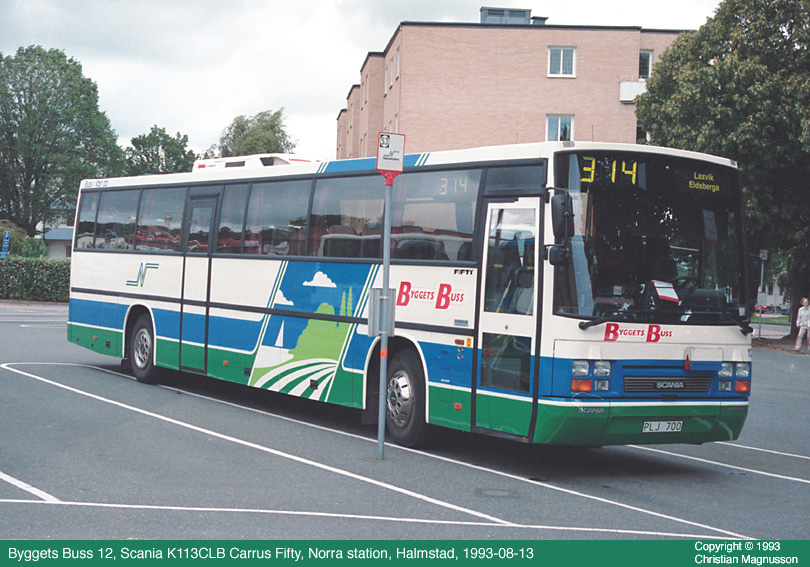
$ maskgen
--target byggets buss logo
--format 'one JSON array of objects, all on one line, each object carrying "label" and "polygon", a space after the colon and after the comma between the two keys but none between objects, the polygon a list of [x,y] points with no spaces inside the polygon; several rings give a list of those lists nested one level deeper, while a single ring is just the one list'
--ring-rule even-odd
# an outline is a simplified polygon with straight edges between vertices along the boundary
[{"label": "byggets buss logo", "polygon": [[672,330],[662,330],[660,325],[652,324],[645,329],[637,329],[623,328],[617,323],[606,323],[605,334],[603,340],[611,342],[626,339],[645,338],[646,342],[658,342],[662,339],[667,339],[672,337]]},{"label": "byggets buss logo", "polygon": [[464,299],[464,292],[454,291],[450,284],[440,284],[437,290],[431,289],[423,289],[413,288],[412,283],[408,281],[402,281],[398,290],[396,306],[408,306],[411,302],[424,303],[433,303],[433,308],[442,310],[449,308],[451,304],[458,303],[462,303]]}]

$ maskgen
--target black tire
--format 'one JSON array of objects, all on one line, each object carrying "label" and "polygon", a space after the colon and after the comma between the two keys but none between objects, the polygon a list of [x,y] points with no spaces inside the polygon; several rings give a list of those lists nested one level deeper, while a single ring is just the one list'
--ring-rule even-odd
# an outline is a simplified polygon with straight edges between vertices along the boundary
[{"label": "black tire", "polygon": [[386,428],[390,439],[399,445],[409,447],[416,447],[424,444],[428,433],[428,426],[426,422],[426,401],[424,373],[418,355],[412,350],[405,349],[398,352],[391,360],[388,367],[388,377],[386,383]]},{"label": "black tire", "polygon": [[133,374],[139,382],[147,384],[153,384],[157,382],[158,378],[158,370],[154,365],[154,357],[155,341],[151,317],[147,314],[142,314],[137,320],[133,328],[130,336],[129,351],[129,360]]}]

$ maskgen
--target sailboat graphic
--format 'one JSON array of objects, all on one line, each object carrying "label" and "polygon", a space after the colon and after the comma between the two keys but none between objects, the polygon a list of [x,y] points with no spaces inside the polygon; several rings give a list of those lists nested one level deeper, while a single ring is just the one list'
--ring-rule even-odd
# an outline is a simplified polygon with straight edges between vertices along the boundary
[{"label": "sailboat graphic", "polygon": [[282,321],[278,334],[273,346],[262,346],[259,350],[256,361],[253,368],[270,368],[279,366],[292,359],[294,355],[290,353],[289,349],[283,347],[284,341],[284,322]]}]

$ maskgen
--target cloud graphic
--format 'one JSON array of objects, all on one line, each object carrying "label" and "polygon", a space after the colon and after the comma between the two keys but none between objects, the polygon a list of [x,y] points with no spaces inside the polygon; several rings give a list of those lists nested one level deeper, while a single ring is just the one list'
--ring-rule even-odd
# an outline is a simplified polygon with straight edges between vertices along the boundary
[{"label": "cloud graphic", "polygon": [[289,306],[293,306],[295,304],[286,298],[281,290],[278,290],[277,294],[276,294],[274,302],[274,306],[283,305]]},{"label": "cloud graphic", "polygon": [[302,283],[305,286],[309,286],[329,288],[336,288],[336,285],[327,275],[320,271],[318,271],[313,277],[312,281]]}]

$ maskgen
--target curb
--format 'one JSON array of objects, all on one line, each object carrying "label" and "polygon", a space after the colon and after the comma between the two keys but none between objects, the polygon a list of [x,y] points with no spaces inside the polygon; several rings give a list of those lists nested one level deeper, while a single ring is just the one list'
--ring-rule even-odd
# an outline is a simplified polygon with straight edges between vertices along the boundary
[{"label": "curb", "polygon": [[779,346],[775,345],[762,344],[756,341],[752,341],[752,346],[757,348],[761,348],[779,351],[786,352],[794,354],[806,356],[810,356],[810,351],[806,350],[796,350],[792,348]]}]

